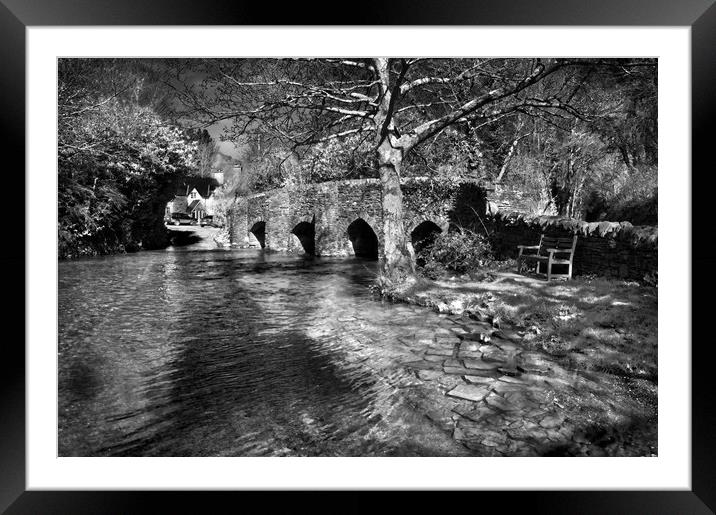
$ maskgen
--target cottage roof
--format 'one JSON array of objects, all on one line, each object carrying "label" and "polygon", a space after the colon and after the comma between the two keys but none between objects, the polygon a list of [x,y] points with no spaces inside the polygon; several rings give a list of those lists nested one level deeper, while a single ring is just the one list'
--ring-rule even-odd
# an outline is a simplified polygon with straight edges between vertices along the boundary
[{"label": "cottage roof", "polygon": [[204,198],[209,198],[215,189],[220,186],[219,182],[213,177],[194,177],[196,178],[191,178],[184,182],[178,185],[175,195],[178,196],[187,196],[194,188]]},{"label": "cottage roof", "polygon": [[198,209],[205,210],[205,208],[202,202],[202,200],[198,199],[200,200],[195,200],[190,203],[187,208],[187,213],[192,213],[193,211]]}]

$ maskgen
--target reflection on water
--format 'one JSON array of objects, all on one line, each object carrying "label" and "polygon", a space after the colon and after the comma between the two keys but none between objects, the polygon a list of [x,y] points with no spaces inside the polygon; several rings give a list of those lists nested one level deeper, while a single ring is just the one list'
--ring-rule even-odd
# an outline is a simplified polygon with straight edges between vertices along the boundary
[{"label": "reflection on water", "polygon": [[263,253],[258,250],[216,251],[183,249],[79,260],[59,263],[59,452],[61,456],[133,455],[144,456],[368,456],[461,455],[465,450],[411,406],[410,397],[422,385],[400,364],[410,355],[399,338],[431,329],[448,321],[422,308],[385,304],[373,298],[368,289],[378,265],[372,261],[310,258]]}]

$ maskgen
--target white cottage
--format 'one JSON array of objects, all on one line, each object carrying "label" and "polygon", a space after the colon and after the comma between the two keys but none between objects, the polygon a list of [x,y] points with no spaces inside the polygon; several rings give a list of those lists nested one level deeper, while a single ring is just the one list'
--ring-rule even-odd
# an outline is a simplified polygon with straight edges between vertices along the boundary
[{"label": "white cottage", "polygon": [[198,220],[206,216],[214,214],[215,199],[214,198],[214,191],[220,186],[220,182],[214,177],[201,177],[192,179],[179,187],[175,195],[174,199],[167,204],[167,212],[170,217],[172,213],[185,213]]}]

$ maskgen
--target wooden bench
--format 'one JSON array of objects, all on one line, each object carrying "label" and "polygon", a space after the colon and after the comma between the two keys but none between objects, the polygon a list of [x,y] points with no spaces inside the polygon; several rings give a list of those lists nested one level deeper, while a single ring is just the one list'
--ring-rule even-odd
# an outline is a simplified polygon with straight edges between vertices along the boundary
[{"label": "wooden bench", "polygon": [[[547,267],[546,277],[549,282],[553,277],[571,279],[572,275],[573,260],[577,241],[577,234],[570,238],[549,236],[542,234],[538,245],[531,246],[519,245],[518,247],[519,251],[517,259],[517,271],[520,272],[522,267],[522,262],[530,262],[534,261],[536,263],[535,272],[540,273],[539,267],[541,263],[545,263]],[[553,265],[568,266],[568,272],[559,274],[552,271]]]}]

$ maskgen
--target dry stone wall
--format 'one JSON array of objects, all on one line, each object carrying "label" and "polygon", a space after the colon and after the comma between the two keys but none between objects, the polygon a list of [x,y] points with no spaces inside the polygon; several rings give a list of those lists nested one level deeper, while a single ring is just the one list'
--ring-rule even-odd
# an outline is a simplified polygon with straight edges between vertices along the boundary
[{"label": "dry stone wall", "polygon": [[574,275],[594,274],[604,276],[638,280],[642,280],[647,276],[653,277],[658,271],[658,232],[656,226],[634,226],[628,222],[597,222],[589,223],[578,220],[551,216],[530,216],[519,213],[499,213],[486,219],[486,225],[491,234],[494,249],[500,256],[514,258],[517,254],[517,245],[535,245],[539,243],[540,235],[568,236],[576,234],[578,237],[574,261]]},{"label": "dry stone wall", "polygon": [[493,184],[488,190],[488,194],[490,202],[490,211],[494,213],[499,212],[517,212],[527,214],[533,214],[552,215],[556,214],[551,206],[549,199],[543,191],[525,188],[513,185]]}]

